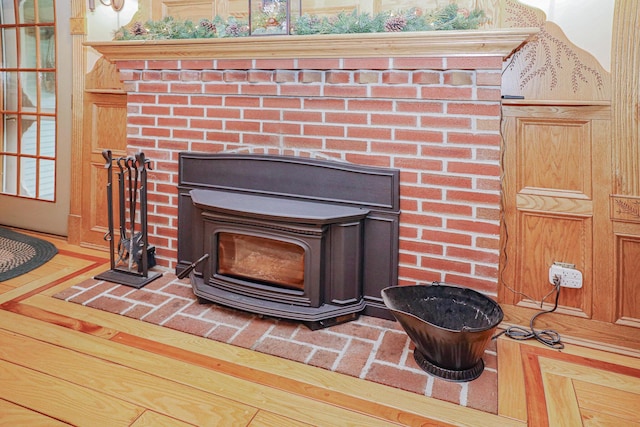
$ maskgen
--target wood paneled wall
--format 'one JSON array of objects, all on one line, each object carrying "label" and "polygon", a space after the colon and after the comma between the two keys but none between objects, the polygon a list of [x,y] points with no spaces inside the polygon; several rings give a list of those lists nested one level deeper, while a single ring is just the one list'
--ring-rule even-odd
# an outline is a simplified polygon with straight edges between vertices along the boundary
[{"label": "wood paneled wall", "polygon": [[583,274],[583,287],[579,289],[563,289],[560,300],[561,312],[584,318],[607,318],[609,313],[600,303],[596,308],[593,303],[595,296],[611,293],[612,280],[601,280],[602,276],[612,279],[612,270],[602,259],[611,258],[611,224],[608,215],[610,187],[605,183],[610,182],[610,106],[550,105],[529,103],[503,106],[504,168],[505,231],[502,237],[506,248],[502,262],[504,270],[503,284],[513,290],[503,292],[502,301],[525,307],[539,308],[539,301],[553,289],[548,279],[548,268],[556,261],[574,264]]},{"label": "wood paneled wall", "polygon": [[[537,328],[553,328],[562,333],[601,343],[640,348],[640,274],[636,271],[640,257],[640,158],[638,121],[640,90],[640,54],[637,47],[640,42],[640,4],[633,0],[617,0],[615,13],[612,73],[605,72],[590,55],[572,45],[557,26],[545,21],[543,15],[534,14],[514,0],[507,0],[505,10],[507,21],[519,25],[537,25],[542,29],[537,38],[514,55],[506,65],[503,77],[503,94],[524,96],[521,100],[503,101],[504,171],[504,216],[501,302],[505,303],[506,321],[526,325],[530,316],[540,309],[539,300],[550,291],[548,268],[555,261],[574,263],[583,274],[583,289],[562,289],[559,312],[537,322]],[[545,308],[552,307],[552,299]]]}]

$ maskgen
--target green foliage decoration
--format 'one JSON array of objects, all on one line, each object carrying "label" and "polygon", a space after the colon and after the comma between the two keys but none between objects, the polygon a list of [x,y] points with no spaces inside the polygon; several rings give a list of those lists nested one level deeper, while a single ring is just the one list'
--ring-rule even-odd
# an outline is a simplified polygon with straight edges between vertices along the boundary
[{"label": "green foliage decoration", "polygon": [[[292,27],[291,34],[300,35],[323,34],[337,34],[426,31],[443,30],[461,30],[478,29],[485,21],[485,12],[479,9],[471,11],[458,8],[457,4],[451,4],[443,8],[426,12],[419,8],[413,8],[402,11],[385,11],[374,15],[364,12],[341,12],[331,17],[319,17],[315,15],[305,14],[299,17]],[[136,22],[128,27],[121,27],[114,35],[114,40],[149,40],[243,37],[251,35],[248,23],[231,17],[226,20],[218,16],[212,20],[202,19],[197,24],[190,20],[177,20],[170,16],[158,21]]]},{"label": "green foliage decoration", "polygon": [[486,18],[484,11],[478,9],[471,11],[464,9],[460,9],[454,4],[450,4],[450,5],[441,10],[434,13],[435,18],[433,22],[434,28],[436,30],[465,30],[476,29],[485,22]]},{"label": "green foliage decoration", "polygon": [[115,40],[156,40],[179,39],[214,38],[241,37],[249,35],[249,28],[247,22],[242,22],[231,16],[227,21],[217,16],[213,21],[203,19],[197,24],[190,20],[178,20],[172,17],[166,17],[158,21],[147,21],[144,25],[140,22],[136,22],[130,27],[122,27],[115,32],[114,37]]},{"label": "green foliage decoration", "polygon": [[303,15],[297,20],[292,33],[300,35],[317,34],[373,33],[386,32],[406,32],[444,30],[461,30],[476,29],[485,22],[485,14],[483,10],[469,11],[465,9],[459,9],[456,4],[451,4],[444,8],[432,11],[426,13],[417,8],[397,12],[387,11],[374,15],[367,13],[358,13],[355,9],[352,13],[343,12],[331,17],[320,17],[313,15]]}]

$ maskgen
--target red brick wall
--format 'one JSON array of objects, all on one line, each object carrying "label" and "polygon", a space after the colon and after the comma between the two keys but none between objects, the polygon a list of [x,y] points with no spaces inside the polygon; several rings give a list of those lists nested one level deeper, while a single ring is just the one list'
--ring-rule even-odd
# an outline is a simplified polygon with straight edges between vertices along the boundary
[{"label": "red brick wall", "polygon": [[173,268],[176,262],[177,160],[179,150],[217,152],[241,149],[298,155],[318,154],[359,164],[399,168],[401,172],[400,284],[413,284],[438,280],[468,286],[490,293],[497,292],[500,195],[500,86],[502,61],[500,57],[385,58],[363,59],[126,61],[117,63],[128,94],[128,146],[131,153],[143,150],[154,166],[149,185],[150,240],[157,248],[159,264]]}]

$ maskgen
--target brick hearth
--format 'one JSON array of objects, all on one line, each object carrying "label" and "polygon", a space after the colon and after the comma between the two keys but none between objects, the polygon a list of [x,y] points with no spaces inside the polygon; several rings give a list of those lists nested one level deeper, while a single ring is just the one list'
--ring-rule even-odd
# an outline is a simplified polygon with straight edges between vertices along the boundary
[{"label": "brick hearth", "polygon": [[486,367],[479,379],[465,383],[453,383],[428,375],[417,366],[413,358],[413,345],[397,322],[364,316],[355,321],[312,332],[299,323],[262,317],[208,303],[200,304],[194,296],[188,279],[178,280],[173,274],[166,274],[140,290],[107,282],[90,279],[59,293],[55,297],[61,299],[219,341],[334,371],[492,413],[497,413],[497,359],[494,341],[483,357]]}]

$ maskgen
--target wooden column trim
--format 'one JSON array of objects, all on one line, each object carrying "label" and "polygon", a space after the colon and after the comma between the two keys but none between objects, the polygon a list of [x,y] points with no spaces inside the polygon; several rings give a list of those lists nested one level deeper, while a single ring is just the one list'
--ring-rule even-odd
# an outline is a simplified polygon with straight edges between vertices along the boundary
[{"label": "wooden column trim", "polygon": [[612,56],[612,101],[613,159],[615,171],[614,182],[614,194],[622,196],[640,196],[640,132],[639,121],[640,111],[639,107],[640,89],[640,52],[638,48],[640,44],[640,3],[636,0],[617,0],[614,14]]},{"label": "wooden column trim", "polygon": [[71,0],[71,11],[72,59],[73,63],[72,67],[74,71],[72,77],[72,113],[71,170],[70,207],[68,218],[68,243],[73,244],[81,244],[81,219],[83,178],[82,173],[83,119],[83,113],[82,109],[84,96],[84,85],[86,64],[84,43],[86,39],[86,0]]}]

